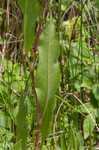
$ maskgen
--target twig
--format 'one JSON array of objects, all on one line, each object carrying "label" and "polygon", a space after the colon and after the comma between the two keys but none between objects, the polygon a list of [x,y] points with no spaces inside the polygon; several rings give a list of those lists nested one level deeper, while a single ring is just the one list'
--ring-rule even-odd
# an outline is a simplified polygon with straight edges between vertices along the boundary
[{"label": "twig", "polygon": [[40,21],[38,30],[35,41],[34,47],[34,51],[35,53],[38,49],[38,44],[39,40],[42,27],[44,19],[47,6],[47,0],[44,1],[43,12],[42,10],[40,17],[41,15],[40,19],[41,17],[41,21]]},{"label": "twig", "polygon": [[[38,114],[38,119],[37,130],[35,143],[34,150],[38,150],[38,147],[40,135],[40,129],[42,120],[40,112],[40,106],[39,102],[35,88],[34,77],[34,69],[35,68],[31,67],[31,63],[29,59],[28,60],[28,64],[31,76],[32,80],[32,88],[34,95],[36,99],[37,108]],[[47,6],[47,0],[44,0],[43,10],[42,11],[40,17],[41,15],[41,20],[39,26],[37,34],[35,41],[34,47],[34,51],[35,53],[38,49],[38,44],[39,40],[42,27],[44,19]]]},{"label": "twig", "polygon": [[18,21],[18,20],[17,16],[16,16],[10,12],[7,11],[7,9],[0,8],[0,11],[2,11],[7,14],[11,15],[13,17]]},{"label": "twig", "polygon": [[2,60],[4,60],[6,49],[6,40],[4,40],[2,51]]},{"label": "twig", "polygon": [[67,9],[66,9],[61,18],[60,23],[61,25],[63,21],[65,16],[72,7],[72,5]]},{"label": "twig", "polygon": [[28,59],[28,64],[30,72],[32,79],[32,86],[33,92],[35,96],[37,105],[38,113],[38,117],[40,120],[40,106],[39,102],[35,88],[34,83],[34,70],[32,66],[31,65],[29,58]]},{"label": "twig", "polygon": [[35,88],[34,79],[34,69],[31,65],[29,58],[28,59],[28,64],[31,76],[32,80],[32,88],[34,95],[36,99],[37,108],[38,114],[38,120],[37,129],[36,138],[34,150],[37,150],[38,148],[38,146],[40,134],[41,120],[40,110],[40,106],[39,102]]},{"label": "twig", "polygon": [[9,22],[10,24],[9,19],[9,11],[10,7],[9,9],[10,4],[10,0],[8,0],[7,5],[7,20],[8,30],[9,28]]}]

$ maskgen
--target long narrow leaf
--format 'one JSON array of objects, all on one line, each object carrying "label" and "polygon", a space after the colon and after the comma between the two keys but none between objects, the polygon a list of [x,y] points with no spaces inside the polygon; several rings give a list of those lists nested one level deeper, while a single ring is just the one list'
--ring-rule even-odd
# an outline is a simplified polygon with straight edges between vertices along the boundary
[{"label": "long narrow leaf", "polygon": [[20,141],[21,141],[21,149],[23,150],[27,150],[27,145],[26,147],[27,141],[27,135],[28,131],[27,126],[27,122],[26,117],[27,113],[27,109],[24,97],[21,97],[19,107],[19,112],[18,112],[16,121],[17,125],[17,131],[16,129],[17,133],[16,131],[17,137],[17,142]]},{"label": "long narrow leaf", "polygon": [[53,21],[50,21],[47,27],[43,33],[42,34],[40,39],[39,52],[39,62],[37,71],[36,86],[37,93],[40,104],[41,113],[43,118],[42,124],[41,127],[41,133],[44,139],[47,136],[50,131],[52,122],[53,112],[55,108],[55,94],[59,84],[60,74],[58,61],[58,57],[59,49],[58,42],[55,31],[55,28],[52,22]]},{"label": "long narrow leaf", "polygon": [[18,0],[18,2],[22,11],[24,18],[24,28],[23,26],[24,30],[24,35],[25,45],[26,51],[30,51],[30,49],[31,49],[34,42],[35,36],[35,24],[37,20],[37,19],[40,15],[41,7],[38,1],[36,0]]}]

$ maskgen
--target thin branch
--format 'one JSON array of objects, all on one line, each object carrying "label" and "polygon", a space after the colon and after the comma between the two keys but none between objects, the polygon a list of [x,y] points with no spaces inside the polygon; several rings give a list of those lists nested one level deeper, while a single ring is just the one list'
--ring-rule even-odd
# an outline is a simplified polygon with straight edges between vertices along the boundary
[{"label": "thin branch", "polygon": [[7,5],[7,20],[8,30],[9,28],[9,23],[10,25],[9,18],[9,11],[10,7],[9,9],[10,5],[10,0],[8,0]]},{"label": "thin branch", "polygon": [[[37,108],[38,114],[38,119],[37,130],[35,143],[34,150],[38,150],[38,147],[40,135],[40,129],[42,120],[40,112],[40,106],[39,102],[35,88],[34,77],[34,69],[31,65],[31,63],[29,59],[28,60],[28,64],[31,76],[32,80],[32,88],[34,95],[36,99]],[[43,10],[42,11],[40,17],[41,15],[41,19],[38,30],[35,41],[34,47],[34,51],[35,53],[38,49],[38,44],[39,40],[42,27],[45,16],[45,14],[47,6],[47,0],[44,0]]]},{"label": "thin branch", "polygon": [[42,27],[45,16],[45,14],[47,6],[47,0],[44,1],[43,12],[42,10],[40,17],[41,15],[40,19],[41,17],[41,21],[40,21],[38,30],[35,41],[34,48],[35,53],[38,49],[38,44],[39,40]]},{"label": "thin branch", "polygon": [[38,146],[40,134],[41,120],[40,110],[40,106],[39,102],[35,88],[34,77],[34,68],[33,68],[29,59],[28,57],[28,64],[31,76],[32,80],[32,88],[34,95],[36,99],[37,108],[38,114],[38,119],[37,130],[36,137],[34,150],[37,150],[38,148]]},{"label": "thin branch", "polygon": [[38,119],[42,118],[40,116],[40,106],[39,102],[35,88],[34,81],[34,70],[28,57],[28,64],[31,76],[32,80],[32,88],[34,95],[36,99],[37,108],[38,112]]}]

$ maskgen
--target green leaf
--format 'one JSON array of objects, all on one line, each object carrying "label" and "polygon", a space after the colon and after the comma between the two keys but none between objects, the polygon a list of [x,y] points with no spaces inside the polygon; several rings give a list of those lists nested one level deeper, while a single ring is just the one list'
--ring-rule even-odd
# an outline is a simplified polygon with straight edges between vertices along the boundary
[{"label": "green leaf", "polygon": [[66,142],[65,135],[64,134],[60,136],[61,148],[61,150],[66,150]]},{"label": "green leaf", "polygon": [[[84,142],[80,132],[78,130],[74,130],[76,129],[72,127],[69,131],[69,135],[66,143],[67,147],[67,149],[65,150],[69,149],[67,150],[84,150],[84,145],[83,147],[84,143]],[[69,144],[68,145],[68,143],[69,143]]]},{"label": "green leaf", "polygon": [[24,0],[18,0],[18,3],[20,7],[23,14],[24,14],[25,10],[25,4],[26,0],[22,1]]},{"label": "green leaf", "polygon": [[83,76],[83,81],[81,85],[81,87],[83,87],[91,89],[93,84],[92,80],[89,78],[85,76],[84,78]]},{"label": "green leaf", "polygon": [[99,101],[99,85],[95,86],[94,85],[92,92],[93,90],[93,93],[97,101]]},{"label": "green leaf", "polygon": [[9,116],[6,112],[0,111],[0,127],[6,128],[10,128],[11,126],[11,120]]},{"label": "green leaf", "polygon": [[0,15],[4,14],[4,10],[2,8],[0,11]]},{"label": "green leaf", "polygon": [[3,40],[0,35],[0,45],[3,45]]},{"label": "green leaf", "polygon": [[14,146],[12,149],[13,150],[22,150],[22,146],[21,148],[22,144],[21,146],[21,141],[18,141]]},{"label": "green leaf", "polygon": [[83,127],[84,133],[84,138],[87,139],[89,135],[90,136],[91,135],[95,126],[95,122],[93,122],[93,121],[90,116],[91,115],[87,115],[84,121]]},{"label": "green leaf", "polygon": [[25,97],[21,97],[19,106],[19,110],[16,121],[17,127],[17,141],[21,141],[22,143],[22,150],[27,150],[26,144],[27,142],[27,122],[26,118],[27,112],[26,102],[24,98]]},{"label": "green leaf", "polygon": [[18,0],[18,2],[22,11],[22,12],[24,16],[24,28],[23,26],[24,30],[24,35],[25,45],[26,51],[30,51],[30,49],[31,49],[34,42],[35,34],[35,24],[37,20],[37,19],[40,15],[41,7],[38,1],[36,0],[23,0],[25,1],[21,0]]},{"label": "green leaf", "polygon": [[[92,107],[94,106],[90,103],[86,103],[84,104],[85,106],[86,107],[93,116],[94,117],[96,117],[97,111],[95,107]],[[88,111],[84,108],[84,106],[80,105],[81,106],[77,106],[77,109],[82,113],[87,113],[88,115]]]},{"label": "green leaf", "polygon": [[54,25],[53,26],[52,20],[51,20],[48,25],[44,32],[42,34],[40,39],[39,52],[39,62],[37,70],[36,83],[36,89],[38,97],[40,103],[41,113],[43,115],[43,119],[41,127],[41,132],[43,137],[46,137],[50,131],[51,127],[52,121],[53,112],[55,107],[55,96],[56,90],[58,87],[59,86],[60,74],[58,60],[58,53],[59,51],[58,40],[56,36]]}]

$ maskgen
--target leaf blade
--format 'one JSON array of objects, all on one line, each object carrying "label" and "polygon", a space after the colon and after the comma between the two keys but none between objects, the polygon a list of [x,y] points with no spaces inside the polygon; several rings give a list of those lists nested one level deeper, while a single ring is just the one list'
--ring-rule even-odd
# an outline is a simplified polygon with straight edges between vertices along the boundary
[{"label": "leaf blade", "polygon": [[33,43],[34,45],[35,35],[35,24],[37,20],[37,19],[40,15],[41,8],[40,3],[36,0],[28,0],[30,1],[26,0],[24,1],[22,0],[18,0],[18,2],[22,11],[24,18],[24,26],[23,24],[24,37],[26,52],[29,52],[31,50]]},{"label": "leaf blade", "polygon": [[50,131],[51,126],[52,122],[53,113],[55,106],[55,94],[59,84],[60,74],[58,62],[58,51],[59,47],[58,44],[58,40],[56,36],[55,29],[53,24],[51,20],[50,22],[42,35],[41,34],[39,49],[39,62],[37,71],[36,84],[36,89],[41,108],[41,113],[43,117],[43,119],[41,127],[41,133],[43,137],[46,137]]},{"label": "leaf blade", "polygon": [[90,115],[87,115],[84,121],[83,127],[84,133],[84,138],[87,139],[89,135],[90,136],[91,135],[93,131],[95,126],[95,122],[93,122],[93,121],[90,117]]}]

